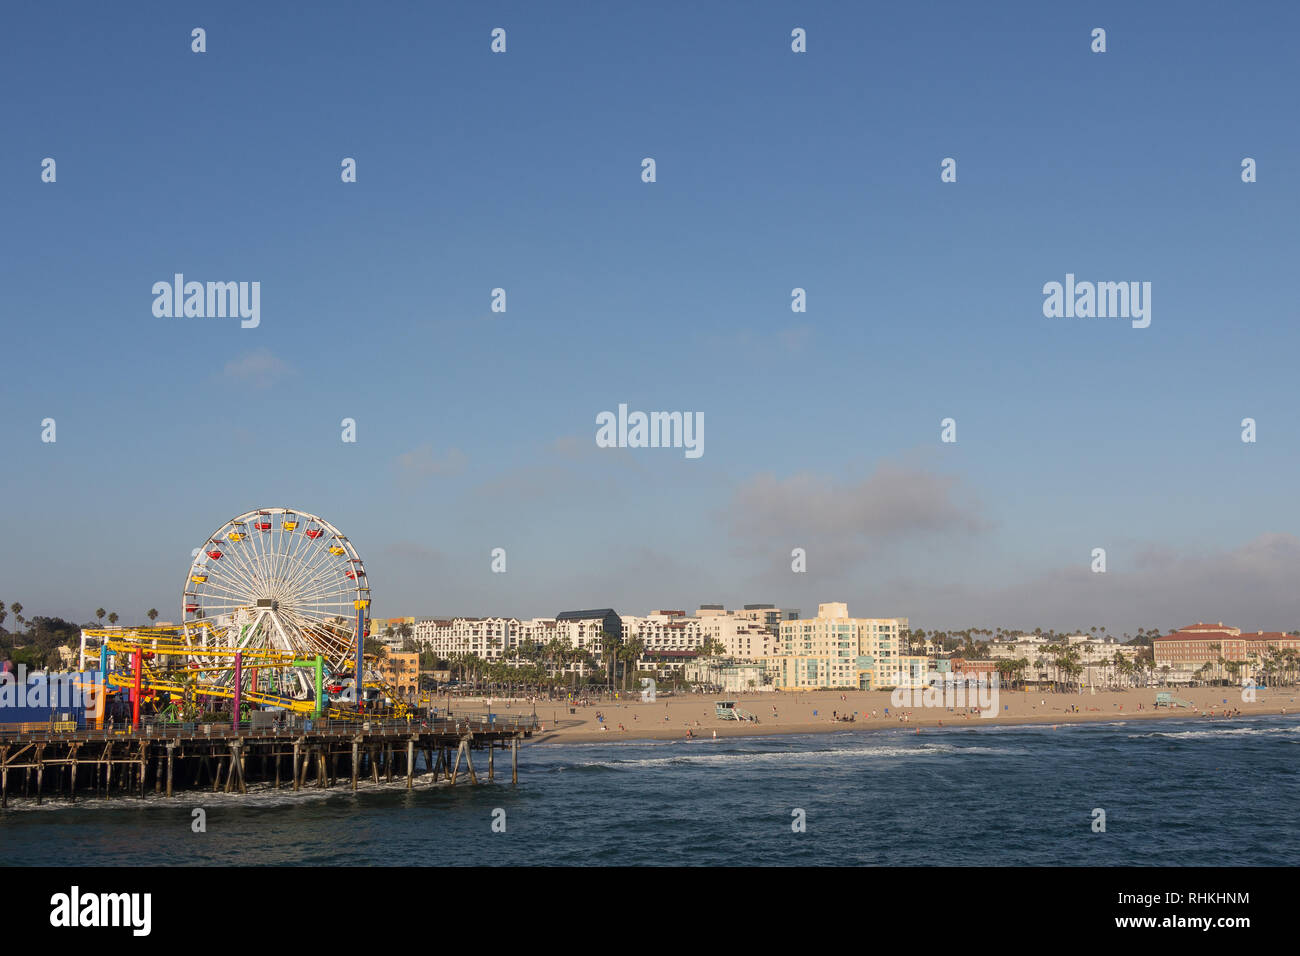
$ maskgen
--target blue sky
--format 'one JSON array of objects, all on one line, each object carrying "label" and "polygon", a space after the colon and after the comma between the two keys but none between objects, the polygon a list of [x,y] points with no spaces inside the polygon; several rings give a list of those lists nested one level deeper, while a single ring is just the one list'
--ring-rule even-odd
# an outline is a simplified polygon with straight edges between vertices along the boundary
[{"label": "blue sky", "polygon": [[[100,604],[137,620],[150,605],[175,618],[190,552],[229,517],[257,507],[290,506],[324,515],[349,535],[367,560],[378,614],[552,614],[567,607],[612,605],[624,611],[763,601],[799,607],[846,599],[852,613],[910,616],[917,626],[1165,627],[1213,617],[1254,629],[1300,627],[1300,543],[1291,494],[1300,441],[1291,381],[1296,342],[1298,9],[1284,4],[935,4],[897,9],[856,4],[313,4],[310,13],[237,4],[9,7],[0,15],[0,80],[8,91],[0,150],[0,312],[4,317],[0,599],[83,620]],[[706,453],[595,447],[595,416],[619,405],[704,413]],[[1081,279],[1152,282],[1152,322],[1043,318],[1041,287],[1070,271]],[[153,317],[151,286],[179,271],[189,279],[261,282],[261,323]],[[958,443],[941,445],[939,421],[956,418]],[[1107,574],[1088,571],[1092,548],[1107,548]],[[508,573],[490,572],[491,548],[507,548]],[[790,572],[791,548],[807,548],[808,573]],[[791,28],[808,30],[808,53],[790,52]],[[791,288],[807,289],[808,313],[790,312]],[[958,160],[958,182],[938,181],[943,157]],[[357,159],[358,182],[340,182],[341,158]],[[507,53],[489,52],[492,28],[507,29]],[[492,288],[507,289],[507,313],[489,312]],[[1244,156],[1257,159],[1259,182],[1240,182]],[[1092,28],[1107,29],[1107,53],[1089,51]],[[1258,442],[1239,441],[1245,416],[1258,420]],[[207,53],[190,52],[193,27],[207,29]],[[357,420],[358,442],[340,442],[342,418]],[[57,419],[57,443],[39,441],[43,418]],[[656,158],[658,182],[640,181],[644,156]],[[39,180],[45,156],[57,160],[57,183]]]}]

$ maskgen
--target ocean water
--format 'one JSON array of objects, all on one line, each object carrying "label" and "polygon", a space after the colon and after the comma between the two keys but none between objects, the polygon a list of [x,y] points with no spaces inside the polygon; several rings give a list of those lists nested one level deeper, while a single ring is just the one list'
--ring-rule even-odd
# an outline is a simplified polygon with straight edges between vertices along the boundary
[{"label": "ocean water", "polygon": [[[261,792],[244,797],[204,794],[23,806],[0,813],[0,857],[6,865],[665,865],[1239,865],[1300,863],[1300,726],[1294,717],[1168,720],[1084,725],[949,728],[639,743],[526,746],[520,753],[520,786],[510,786],[508,759],[498,761],[505,783],[406,790],[403,782],[360,791]],[[206,811],[206,833],[192,832],[192,810]],[[1106,833],[1093,832],[1094,807],[1106,812]],[[793,833],[794,810],[802,810],[807,830]],[[504,810],[505,833],[491,827]]]}]

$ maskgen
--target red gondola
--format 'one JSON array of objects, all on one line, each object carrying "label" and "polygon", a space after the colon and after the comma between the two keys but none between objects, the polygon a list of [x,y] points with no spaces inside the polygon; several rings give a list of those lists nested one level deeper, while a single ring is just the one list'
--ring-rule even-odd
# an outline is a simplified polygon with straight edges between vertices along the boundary
[{"label": "red gondola", "polygon": [[260,521],[255,523],[255,527],[264,532],[271,530],[272,524],[268,519],[267,521]]},{"label": "red gondola", "polygon": [[304,534],[311,539],[319,538],[323,533],[322,529],[316,528],[312,528],[304,531]]},{"label": "red gondola", "polygon": [[185,607],[185,611],[188,613],[196,613],[199,609],[199,605],[195,604],[187,604]]},{"label": "red gondola", "polygon": [[354,579],[355,580],[357,576],[357,572],[352,570],[345,571],[345,576],[350,579]]},{"label": "red gondola", "polygon": [[212,550],[207,552],[208,557],[214,560],[221,559],[223,551],[222,553],[220,550]]}]

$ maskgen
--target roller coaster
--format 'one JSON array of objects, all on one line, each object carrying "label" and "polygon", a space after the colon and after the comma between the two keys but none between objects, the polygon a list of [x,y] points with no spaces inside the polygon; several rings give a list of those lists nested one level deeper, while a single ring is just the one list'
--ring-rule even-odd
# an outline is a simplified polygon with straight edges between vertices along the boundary
[{"label": "roller coaster", "polygon": [[[201,701],[216,699],[232,701],[232,709],[248,706],[339,720],[358,719],[364,715],[354,702],[343,698],[355,680],[350,659],[337,668],[327,668],[322,655],[307,661],[287,652],[261,648],[219,648],[207,645],[198,656],[189,631],[174,627],[145,627],[124,629],[86,629],[84,639],[98,643],[100,667],[107,689],[128,694],[133,704],[133,721],[138,722],[141,705],[149,701],[160,718],[176,720],[193,717],[202,710]],[[378,674],[376,657],[365,657],[364,695],[388,703],[382,707],[386,714],[402,718],[412,713],[409,704]],[[286,677],[293,671],[307,671],[313,675],[308,697],[298,697],[276,690],[297,685]]]}]

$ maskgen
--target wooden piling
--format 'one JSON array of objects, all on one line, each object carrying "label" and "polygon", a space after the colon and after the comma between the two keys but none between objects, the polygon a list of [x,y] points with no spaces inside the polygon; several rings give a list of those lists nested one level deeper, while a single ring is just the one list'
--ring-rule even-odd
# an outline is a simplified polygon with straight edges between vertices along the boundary
[{"label": "wooden piling", "polygon": [[472,748],[470,740],[468,738],[461,744],[465,751],[467,766],[470,778],[471,784],[477,785],[478,781],[472,761]]}]

